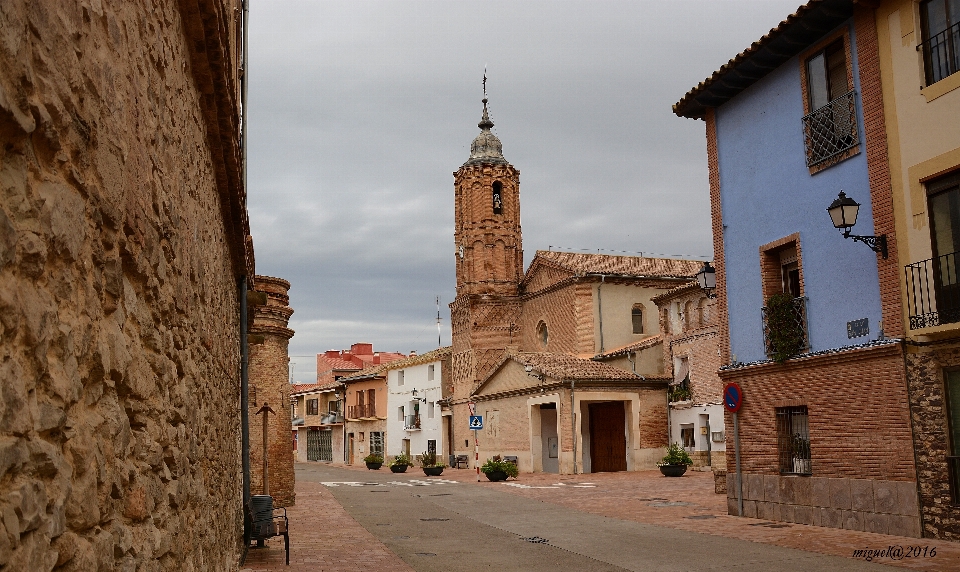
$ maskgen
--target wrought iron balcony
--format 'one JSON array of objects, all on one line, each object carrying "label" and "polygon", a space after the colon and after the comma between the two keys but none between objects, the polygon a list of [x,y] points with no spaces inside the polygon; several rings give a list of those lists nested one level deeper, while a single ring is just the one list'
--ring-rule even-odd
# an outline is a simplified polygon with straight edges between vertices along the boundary
[{"label": "wrought iron balcony", "polygon": [[[793,347],[789,348],[791,354],[795,355],[806,351],[810,348],[808,332],[806,307],[807,297],[794,297],[791,302],[791,310],[789,319],[778,325],[771,324],[769,308],[764,306],[761,310],[765,351],[768,357],[772,358],[777,353],[776,340],[788,339],[794,340]],[[779,328],[776,332],[773,328]]]},{"label": "wrought iron balcony", "polygon": [[414,415],[409,415],[405,416],[405,430],[421,430],[421,421],[419,413]]},{"label": "wrought iron balcony", "polygon": [[949,254],[910,264],[905,266],[906,289],[905,293],[908,305],[909,326],[911,330],[960,322],[960,269],[958,269],[958,252]]},{"label": "wrought iron balcony", "polygon": [[929,38],[916,47],[922,53],[924,64],[926,86],[937,82],[946,77],[960,71],[960,21],[945,30]]},{"label": "wrought iron balcony", "polygon": [[376,417],[375,404],[362,404],[358,405],[348,406],[348,418],[353,419]]},{"label": "wrought iron balcony", "polygon": [[809,168],[834,158],[859,144],[858,125],[856,111],[855,91],[850,91],[802,118],[806,152],[806,163]]}]

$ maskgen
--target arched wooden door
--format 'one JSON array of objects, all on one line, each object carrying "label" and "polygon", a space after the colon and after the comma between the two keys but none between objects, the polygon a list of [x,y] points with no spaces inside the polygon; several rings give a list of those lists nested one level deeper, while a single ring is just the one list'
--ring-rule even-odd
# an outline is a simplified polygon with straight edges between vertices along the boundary
[{"label": "arched wooden door", "polygon": [[589,404],[591,472],[608,472],[623,471],[627,470],[626,455],[625,411],[623,401],[610,402]]}]

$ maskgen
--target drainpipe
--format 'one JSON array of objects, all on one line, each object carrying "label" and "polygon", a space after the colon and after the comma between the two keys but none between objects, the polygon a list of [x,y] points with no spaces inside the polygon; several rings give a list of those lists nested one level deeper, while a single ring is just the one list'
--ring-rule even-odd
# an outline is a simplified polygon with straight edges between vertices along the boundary
[{"label": "drainpipe", "polygon": [[249,545],[250,533],[250,516],[247,508],[251,499],[250,447],[249,424],[249,351],[247,335],[248,317],[247,290],[247,277],[241,275],[238,286],[238,294],[240,301],[240,339],[241,361],[240,367],[241,387],[240,405],[241,423],[242,490],[244,525],[244,546]]},{"label": "drainpipe", "polygon": [[570,398],[571,408],[572,443],[573,453],[573,474],[577,474],[577,443],[578,441],[576,431],[576,419],[577,415],[575,409],[574,403],[575,380],[571,380],[571,394]]},{"label": "drainpipe", "polygon": [[[244,514],[244,551],[249,544],[251,532],[250,527],[250,516],[248,510],[251,494],[249,415],[249,364],[248,330],[247,276],[241,276],[238,287],[240,302],[241,395],[241,439],[243,516]],[[247,190],[247,87],[249,0],[243,0],[243,31],[241,89],[241,123],[242,183],[245,197]]]},{"label": "drainpipe", "polygon": [[598,286],[597,294],[598,300],[599,331],[600,349],[598,353],[604,353],[604,343],[602,325],[602,305],[601,288],[603,283],[605,279],[605,275],[601,275],[601,282]]}]

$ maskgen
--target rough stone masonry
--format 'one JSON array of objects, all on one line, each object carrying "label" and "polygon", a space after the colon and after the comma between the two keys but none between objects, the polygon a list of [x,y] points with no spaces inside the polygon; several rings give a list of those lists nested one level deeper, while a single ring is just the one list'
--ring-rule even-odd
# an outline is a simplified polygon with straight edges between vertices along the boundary
[{"label": "rough stone masonry", "polygon": [[242,529],[240,460],[238,276],[252,276],[252,252],[240,175],[238,45],[239,2],[235,0],[68,1],[12,0],[0,3],[0,569],[22,571],[77,570],[228,570],[237,568]]}]

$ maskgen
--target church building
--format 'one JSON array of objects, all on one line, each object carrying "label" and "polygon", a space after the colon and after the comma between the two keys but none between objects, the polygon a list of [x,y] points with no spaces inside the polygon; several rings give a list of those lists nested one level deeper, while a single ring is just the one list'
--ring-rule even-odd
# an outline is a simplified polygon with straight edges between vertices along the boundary
[{"label": "church building", "polygon": [[667,387],[672,378],[672,363],[664,366],[660,318],[653,298],[692,280],[701,263],[691,260],[546,251],[538,251],[524,273],[520,218],[519,171],[503,157],[501,141],[493,134],[485,97],[479,136],[472,142],[470,158],[455,172],[455,244],[457,296],[451,304],[452,344],[452,374],[447,401],[452,412],[451,454],[467,454],[472,460],[475,442],[468,423],[471,405],[484,420],[484,428],[477,433],[481,462],[495,455],[516,457],[521,472],[573,473],[654,469],[668,442]]}]

